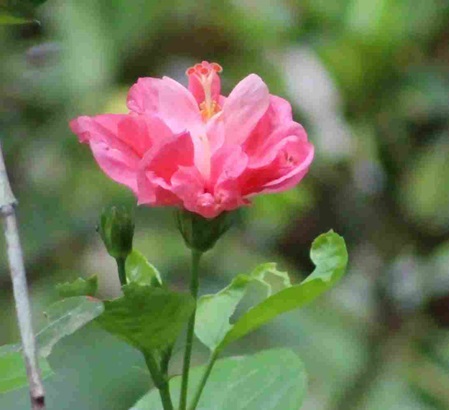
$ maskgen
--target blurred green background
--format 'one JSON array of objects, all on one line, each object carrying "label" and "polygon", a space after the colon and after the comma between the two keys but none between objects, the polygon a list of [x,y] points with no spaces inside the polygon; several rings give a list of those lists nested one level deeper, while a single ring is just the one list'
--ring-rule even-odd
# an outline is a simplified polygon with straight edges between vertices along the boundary
[{"label": "blurred green background", "polygon": [[[126,91],[138,77],[168,75],[185,83],[184,69],[204,59],[221,63],[225,95],[242,76],[255,72],[263,77],[272,92],[291,100],[297,120],[305,125],[318,153],[308,177],[294,190],[278,195],[261,197],[241,213],[240,223],[204,258],[202,292],[218,291],[234,274],[247,272],[257,264],[273,259],[299,280],[313,269],[307,253],[314,237],[332,228],[347,238],[351,271],[335,289],[306,309],[286,315],[237,344],[229,354],[249,353],[263,348],[288,345],[302,356],[311,378],[304,410],[436,410],[449,409],[449,87],[449,0],[239,0],[132,0],[49,0],[35,12],[40,24],[0,27],[0,136],[13,189],[20,202],[18,213],[29,279],[36,330],[44,325],[44,307],[56,299],[55,283],[98,273],[102,297],[113,297],[120,291],[113,261],[105,252],[94,229],[101,209],[108,204],[135,204],[131,193],[102,175],[86,146],[81,146],[67,128],[69,119],[82,114],[125,111]],[[49,361],[57,374],[46,381],[49,409],[127,410],[150,386],[140,354],[92,325],[58,343]],[[138,208],[135,244],[160,270],[173,287],[187,288],[189,256],[175,227],[171,209]],[[6,258],[2,251],[0,263],[0,344],[17,342],[18,334]],[[29,409],[26,389],[0,396],[1,410]],[[194,358],[199,364],[207,353],[199,347]],[[181,353],[177,351],[173,371],[178,371]]]}]

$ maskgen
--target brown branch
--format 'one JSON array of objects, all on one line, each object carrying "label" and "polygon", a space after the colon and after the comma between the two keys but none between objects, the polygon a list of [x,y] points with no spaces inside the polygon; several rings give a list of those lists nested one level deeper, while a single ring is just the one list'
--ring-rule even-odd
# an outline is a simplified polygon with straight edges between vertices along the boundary
[{"label": "brown branch", "polygon": [[6,242],[7,253],[12,283],[17,315],[23,348],[23,352],[29,384],[31,400],[31,406],[33,410],[45,410],[45,399],[44,390],[38,365],[36,345],[32,326],[30,305],[23,256],[19,236],[16,217],[14,208],[17,202],[11,190],[6,171],[1,146],[0,147],[0,215],[3,221],[4,231]]}]

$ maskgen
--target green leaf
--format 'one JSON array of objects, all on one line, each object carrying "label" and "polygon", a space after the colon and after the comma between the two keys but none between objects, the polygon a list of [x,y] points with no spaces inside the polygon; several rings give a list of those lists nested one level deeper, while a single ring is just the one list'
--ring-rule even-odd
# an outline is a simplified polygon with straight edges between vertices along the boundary
[{"label": "green leaf", "polygon": [[[316,266],[314,272],[299,285],[291,286],[287,273],[278,271],[275,264],[271,263],[260,265],[249,275],[237,275],[229,286],[216,294],[203,296],[198,300],[197,317],[195,331],[198,338],[211,350],[221,349],[230,343],[242,337],[283,313],[301,306],[309,302],[331,287],[344,274],[348,259],[345,243],[342,237],[332,231],[318,237],[312,245],[311,258]],[[255,282],[262,284],[267,291],[266,299],[246,312],[232,325],[229,321],[236,308],[246,293],[250,284]],[[272,286],[266,279],[269,274],[281,278],[283,289],[274,294]]]},{"label": "green leaf", "polygon": [[86,279],[82,278],[78,278],[73,282],[68,282],[56,285],[56,288],[59,294],[63,298],[78,296],[95,296],[98,286],[98,279],[95,275]]},{"label": "green leaf", "polygon": [[[10,347],[6,346],[1,347],[2,352],[0,355],[0,394],[13,390],[21,388],[28,385],[28,381],[23,357],[21,352],[15,351],[16,345]],[[53,373],[47,361],[43,358],[39,358],[39,363],[41,374],[44,379],[53,374]]]},{"label": "green leaf", "polygon": [[[297,355],[288,349],[275,349],[260,352],[252,356],[234,357],[219,360],[215,365],[201,397],[197,410],[298,410],[302,404],[306,391],[307,379],[303,363]],[[152,390],[135,404],[130,410],[162,410],[157,390]],[[189,397],[192,397],[204,371],[204,367],[196,367],[190,372]],[[182,378],[178,376],[170,380],[170,386],[173,397],[178,397]]]},{"label": "green leaf", "polygon": [[223,340],[216,349],[221,349],[270,321],[281,314],[300,307],[313,300],[334,285],[345,274],[348,258],[348,256],[344,239],[333,231],[321,235],[313,241],[311,252],[311,258],[316,267],[312,274],[299,284],[285,289],[268,298],[264,301],[249,310],[239,318],[228,332]]},{"label": "green leaf", "polygon": [[126,275],[128,282],[134,282],[140,285],[161,286],[162,282],[160,274],[156,268],[151,264],[147,260],[139,251],[133,250],[128,256],[125,263],[125,267]]},{"label": "green leaf", "polygon": [[229,321],[236,308],[248,290],[250,283],[255,282],[260,283],[266,290],[267,297],[271,296],[273,291],[271,283],[265,279],[269,274],[281,278],[283,287],[291,286],[289,277],[287,273],[278,271],[275,263],[267,263],[259,266],[249,275],[241,274],[234,278],[230,285],[216,294],[205,295],[200,298],[197,305],[195,333],[202,343],[213,350],[218,346],[232,327]]},{"label": "green leaf", "polygon": [[34,21],[30,19],[25,17],[17,16],[14,15],[7,12],[7,11],[0,8],[0,25],[12,25],[29,23]]},{"label": "green leaf", "polygon": [[96,320],[104,329],[120,338],[143,352],[150,352],[157,349],[162,349],[173,344],[185,323],[193,311],[195,304],[193,298],[187,294],[173,292],[167,289],[131,283],[122,287],[125,296],[115,300],[104,302],[105,312]]},{"label": "green leaf", "polygon": [[45,314],[49,322],[47,326],[38,333],[36,337],[40,355],[46,357],[50,354],[53,347],[60,339],[73,333],[100,315],[103,311],[103,302],[89,297],[81,296],[79,297],[74,297],[63,300],[52,305],[46,310]]}]

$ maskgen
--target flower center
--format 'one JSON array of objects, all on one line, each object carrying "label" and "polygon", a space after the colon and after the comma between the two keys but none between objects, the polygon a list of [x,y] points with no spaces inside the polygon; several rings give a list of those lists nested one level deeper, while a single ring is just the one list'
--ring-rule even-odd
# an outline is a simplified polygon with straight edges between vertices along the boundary
[{"label": "flower center", "polygon": [[204,101],[199,104],[199,106],[203,121],[206,121],[221,110],[221,108],[217,101],[213,99],[212,87],[214,79],[217,74],[222,72],[222,67],[216,63],[209,63],[206,61],[201,62],[203,63],[196,64],[192,67],[188,68],[186,72],[186,76],[195,76],[204,92]]}]

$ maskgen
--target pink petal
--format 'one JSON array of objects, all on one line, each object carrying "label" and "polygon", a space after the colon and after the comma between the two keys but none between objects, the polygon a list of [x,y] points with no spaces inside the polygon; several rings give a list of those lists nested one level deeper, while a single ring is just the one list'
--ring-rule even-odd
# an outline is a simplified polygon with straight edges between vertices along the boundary
[{"label": "pink petal", "polygon": [[266,184],[264,188],[260,193],[273,193],[282,191],[290,189],[299,183],[302,179],[307,173],[312,162],[314,157],[314,146],[310,143],[308,141],[304,153],[305,156],[299,164],[287,174],[281,177]]},{"label": "pink petal", "polygon": [[272,150],[273,145],[277,144],[285,135],[302,134],[306,135],[301,125],[293,121],[291,105],[285,100],[274,95],[270,95],[270,104],[268,109],[262,117],[257,125],[246,140],[244,144],[244,150],[250,156],[250,167],[258,167],[260,163],[264,161],[263,157]]},{"label": "pink petal", "polygon": [[141,162],[138,178],[138,196],[139,204],[146,203],[159,206],[170,204],[176,204],[181,202],[173,191],[171,180],[173,175],[182,167],[192,167],[194,163],[194,146],[190,135],[187,131],[160,141],[147,153]]},{"label": "pink petal", "polygon": [[155,142],[166,139],[173,135],[171,131],[162,121],[162,120],[155,116],[129,115],[118,124],[118,138],[133,149],[139,157],[143,157]]},{"label": "pink petal", "polygon": [[98,164],[105,174],[115,181],[127,186],[135,193],[137,193],[137,182],[136,180],[139,160],[126,155],[119,150],[110,147],[107,143],[99,141],[91,141],[90,146],[94,156]]},{"label": "pink petal", "polygon": [[188,132],[184,132],[161,141],[160,141],[146,154],[141,163],[141,168],[152,172],[166,181],[170,180],[173,174],[177,171],[179,167],[192,166],[194,161],[194,146],[190,135]]},{"label": "pink petal", "polygon": [[136,179],[139,162],[141,158],[130,144],[119,137],[120,123],[126,119],[127,115],[117,115],[107,114],[93,117],[82,116],[71,121],[70,124],[72,131],[77,134],[81,142],[89,143],[92,151],[97,162],[101,168],[109,177],[118,182],[127,186],[136,192],[137,186]]},{"label": "pink petal", "polygon": [[227,180],[235,180],[244,172],[248,164],[248,157],[239,145],[228,145],[221,148],[212,158],[212,170],[210,180],[211,183],[218,185]]},{"label": "pink petal", "polygon": [[273,161],[280,149],[288,142],[288,138],[292,136],[296,136],[302,141],[307,141],[307,135],[304,129],[300,124],[291,121],[277,128],[270,134],[265,135],[265,138],[256,145],[254,142],[250,145],[245,144],[245,151],[249,157],[249,162],[248,167],[253,168],[260,168],[265,166]]},{"label": "pink petal", "polygon": [[305,175],[313,158],[313,145],[300,136],[291,135],[285,138],[279,143],[273,151],[276,155],[270,163],[261,168],[254,169],[249,167],[241,177],[240,182],[243,196],[252,195],[267,192],[276,192],[288,189],[299,182],[301,178]]},{"label": "pink petal", "polygon": [[137,180],[138,190],[138,205],[147,204],[155,206],[172,206],[181,204],[181,200],[173,193],[169,184],[162,178],[150,171],[141,170],[138,174]]},{"label": "pink petal", "polygon": [[196,135],[203,133],[204,127],[197,102],[191,93],[182,85],[169,77],[165,77],[161,79],[151,78],[140,78],[137,83],[132,86],[129,93],[127,103],[129,109],[140,114],[151,114],[159,116],[170,128],[175,133],[179,133],[187,130]]},{"label": "pink petal", "polygon": [[269,104],[269,95],[268,88],[259,76],[252,74],[239,82],[228,97],[223,107],[222,118],[224,122],[226,143],[231,144],[242,144],[248,137],[268,108]]},{"label": "pink petal", "polygon": [[186,209],[193,211],[197,206],[198,197],[205,192],[205,183],[201,174],[196,167],[192,166],[190,167],[181,167],[172,175],[171,182],[172,190],[183,202]]}]

